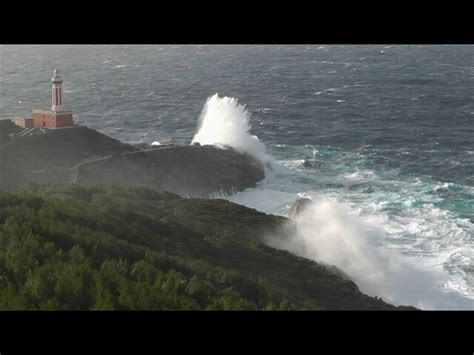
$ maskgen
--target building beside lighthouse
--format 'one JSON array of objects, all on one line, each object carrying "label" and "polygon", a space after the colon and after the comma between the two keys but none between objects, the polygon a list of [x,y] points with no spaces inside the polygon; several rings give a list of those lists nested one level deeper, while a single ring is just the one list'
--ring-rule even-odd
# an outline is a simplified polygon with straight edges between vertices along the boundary
[{"label": "building beside lighthouse", "polygon": [[17,117],[15,120],[15,124],[24,128],[58,128],[74,126],[73,115],[72,111],[64,110],[62,96],[62,82],[63,82],[58,70],[56,69],[51,80],[52,84],[52,104],[50,108],[38,109],[33,110],[32,118]]}]

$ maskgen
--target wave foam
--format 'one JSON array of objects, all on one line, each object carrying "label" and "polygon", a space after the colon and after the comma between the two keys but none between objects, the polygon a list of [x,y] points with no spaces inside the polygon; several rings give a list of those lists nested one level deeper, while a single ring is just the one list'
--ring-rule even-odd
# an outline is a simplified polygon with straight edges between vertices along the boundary
[{"label": "wave foam", "polygon": [[436,296],[435,287],[441,287],[447,280],[442,273],[413,266],[409,259],[389,250],[384,249],[378,245],[379,236],[384,233],[379,218],[362,219],[347,205],[326,198],[322,198],[307,208],[296,218],[297,230],[295,234],[275,238],[275,236],[267,238],[267,242],[274,247],[287,250],[297,255],[321,262],[337,266],[351,277],[363,292],[373,296],[379,296],[391,303],[398,304],[408,304],[425,309],[433,309],[435,305],[445,301]]},{"label": "wave foam", "polygon": [[269,166],[271,160],[265,151],[265,146],[256,136],[249,133],[250,129],[249,119],[250,115],[244,105],[239,104],[237,98],[225,97],[219,97],[217,93],[208,98],[201,115],[199,128],[192,141],[192,144],[199,143],[202,145],[227,145],[251,155],[261,162],[265,166]]},{"label": "wave foam", "polygon": [[[474,226],[470,219],[450,210],[440,193],[473,193],[469,187],[448,182],[434,181],[425,177],[401,177],[397,170],[376,171],[369,169],[360,155],[347,154],[320,146],[303,146],[297,148],[285,147],[285,159],[280,161],[279,167],[255,188],[233,196],[231,200],[268,213],[286,215],[290,206],[298,197],[298,192],[306,191],[308,196],[319,202],[327,202],[326,207],[315,213],[327,217],[317,219],[309,213],[305,221],[298,222],[300,233],[296,236],[273,236],[268,243],[307,258],[338,266],[349,274],[364,293],[384,298],[388,302],[398,304],[411,304],[423,309],[472,309],[474,305],[474,278],[472,272]],[[317,159],[319,163],[317,171],[299,168],[297,162],[302,158],[308,159],[315,148],[318,149]],[[324,254],[318,254],[322,244],[328,248]],[[347,247],[346,240],[353,240],[354,248]],[[280,150],[274,150],[283,159]],[[354,265],[345,264],[349,259]],[[377,276],[377,269],[383,273]]]}]

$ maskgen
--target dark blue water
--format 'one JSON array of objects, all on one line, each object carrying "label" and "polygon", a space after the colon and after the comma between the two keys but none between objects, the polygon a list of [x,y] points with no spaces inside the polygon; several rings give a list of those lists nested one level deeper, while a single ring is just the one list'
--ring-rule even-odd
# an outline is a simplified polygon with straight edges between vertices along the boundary
[{"label": "dark blue water", "polygon": [[236,97],[251,113],[252,133],[258,136],[274,159],[291,173],[271,176],[256,188],[233,197],[234,201],[246,204],[268,212],[284,214],[298,193],[303,192],[317,199],[328,198],[349,206],[361,220],[378,224],[382,231],[377,242],[381,247],[407,257],[420,268],[435,269],[447,275],[437,290],[447,298],[435,301],[426,308],[474,308],[474,253],[474,46],[314,46],[0,46],[0,118],[10,118],[50,104],[49,80],[53,69],[58,68],[64,77],[64,103],[75,112],[76,121],[130,143],[161,141],[189,143],[196,131],[199,115],[207,98],[213,94]]}]

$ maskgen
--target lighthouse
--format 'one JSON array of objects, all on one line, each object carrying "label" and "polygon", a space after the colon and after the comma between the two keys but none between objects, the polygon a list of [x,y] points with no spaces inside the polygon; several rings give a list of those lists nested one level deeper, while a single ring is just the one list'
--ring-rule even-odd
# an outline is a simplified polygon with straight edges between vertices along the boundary
[{"label": "lighthouse", "polygon": [[52,111],[61,111],[63,107],[62,106],[62,79],[57,69],[55,69],[53,73],[53,77],[51,78],[52,86]]},{"label": "lighthouse", "polygon": [[73,115],[72,111],[66,110],[64,108],[62,94],[62,86],[63,80],[56,68],[51,79],[52,86],[51,90],[52,96],[51,107],[44,109],[37,109],[33,110],[33,125],[37,128],[62,128],[75,126],[73,119]]},{"label": "lighthouse", "polygon": [[51,107],[42,109],[34,109],[33,111],[32,118],[17,117],[15,120],[16,124],[26,129],[33,128],[57,128],[74,127],[73,115],[72,111],[64,110],[62,95],[62,85],[63,81],[57,69],[55,69],[51,79],[52,87],[51,91],[52,95]]}]

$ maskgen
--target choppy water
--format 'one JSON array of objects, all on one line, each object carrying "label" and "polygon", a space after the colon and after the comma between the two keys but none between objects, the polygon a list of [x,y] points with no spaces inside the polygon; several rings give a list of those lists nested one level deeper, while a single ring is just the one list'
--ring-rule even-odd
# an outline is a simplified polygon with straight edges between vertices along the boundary
[{"label": "choppy water", "polygon": [[[371,228],[379,230],[374,243],[379,247],[405,257],[417,268],[444,273],[446,277],[437,286],[428,308],[474,309],[474,46],[316,46],[0,46],[0,118],[10,118],[50,104],[49,79],[54,68],[60,69],[64,79],[64,102],[75,111],[76,121],[130,143],[161,141],[191,142],[197,127],[199,115],[207,98],[217,92],[221,95],[238,97],[251,113],[252,132],[266,145],[268,153],[288,170],[273,173],[257,187],[232,197],[234,201],[255,207],[266,212],[285,214],[298,193],[304,192],[316,199],[327,199],[349,206],[351,213]],[[409,301],[418,303],[414,294]]]}]

